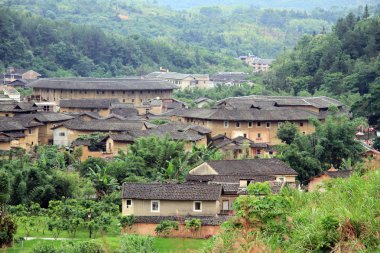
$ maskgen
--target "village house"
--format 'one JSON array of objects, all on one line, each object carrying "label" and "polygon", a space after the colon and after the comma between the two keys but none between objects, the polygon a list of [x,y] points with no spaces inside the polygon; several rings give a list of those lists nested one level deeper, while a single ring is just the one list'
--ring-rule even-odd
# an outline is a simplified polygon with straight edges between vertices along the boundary
[{"label": "village house", "polygon": [[178,121],[202,126],[211,129],[212,136],[223,135],[231,139],[241,136],[249,139],[256,143],[266,143],[270,145],[276,145],[281,143],[277,136],[277,129],[285,122],[290,122],[295,124],[299,127],[299,131],[304,134],[314,133],[315,129],[308,119],[314,118],[323,121],[328,114],[328,108],[336,105],[342,114],[346,112],[344,105],[338,101],[327,97],[282,97],[260,96],[249,96],[247,97],[229,98],[218,102],[215,108],[209,109],[181,109],[170,112],[164,115],[170,116],[172,121]]},{"label": "village house", "polygon": [[145,101],[159,97],[164,99],[171,98],[173,91],[176,87],[176,86],[166,81],[160,80],[124,78],[48,78],[44,79],[39,79],[28,84],[27,87],[33,88],[32,99],[38,102],[45,101],[55,102],[55,103],[59,104],[60,100],[67,99],[118,99],[120,103],[130,103],[136,106],[141,105]]},{"label": "village house", "polygon": [[240,85],[240,84],[248,82],[249,74],[242,72],[218,72],[210,77],[210,79],[214,84],[214,86],[219,85]]},{"label": "village house", "polygon": [[167,137],[174,140],[184,142],[184,149],[187,151],[191,151],[193,145],[199,147],[203,146],[207,146],[208,139],[211,132],[209,129],[202,127],[194,125],[180,123],[174,122],[170,122],[162,125],[149,125],[148,129],[142,130],[131,130],[123,133],[113,134],[108,136],[106,140],[107,153],[113,153],[115,156],[120,151],[127,151],[127,146],[134,143],[135,139],[150,136]]},{"label": "village house", "polygon": [[97,132],[106,134],[126,132],[130,130],[141,130],[146,129],[146,122],[141,120],[119,120],[115,121],[104,119],[97,119],[90,114],[84,114],[80,117],[67,121],[52,128],[53,130],[53,144],[55,145],[67,147],[71,146],[72,142],[76,140],[80,135],[86,135]]},{"label": "village house", "polygon": [[187,176],[187,182],[182,184],[132,183],[123,183],[122,209],[122,215],[134,215],[137,223],[132,226],[132,231],[136,233],[154,235],[154,230],[158,223],[163,220],[172,220],[180,222],[180,228],[178,232],[175,230],[172,236],[185,237],[194,237],[182,228],[185,219],[198,218],[202,221],[202,231],[196,236],[202,238],[218,233],[220,224],[233,214],[232,206],[234,201],[238,196],[247,194],[247,185],[258,182],[269,182],[273,192],[279,192],[285,187],[296,187],[296,180],[297,172],[278,159],[252,159],[250,160],[232,160],[210,161],[204,163],[191,170]]},{"label": "village house", "polygon": [[0,102],[0,117],[12,117],[17,114],[33,113],[37,112],[39,108],[35,103],[31,102],[26,102],[8,101],[2,101],[4,102]]},{"label": "village house", "polygon": [[154,98],[156,99],[151,99],[147,101],[143,102],[143,104],[139,106],[136,107],[137,110],[139,115],[143,115],[150,114],[159,115],[163,113],[165,113],[171,110],[178,109],[188,108],[188,107],[184,102],[171,98],[172,99],[168,99]]},{"label": "village house", "polygon": [[111,112],[112,105],[120,103],[118,99],[114,98],[112,99],[63,99],[59,101],[59,111],[63,113],[72,113],[91,112],[95,112],[99,114],[99,116],[103,117],[108,116]]},{"label": "village house", "polygon": [[15,101],[20,102],[21,100],[21,96],[20,94],[14,87],[6,85],[0,85],[0,101]]},{"label": "village house", "polygon": [[7,68],[6,72],[0,75],[1,80],[2,78],[2,83],[5,84],[11,83],[15,81],[19,80],[23,82],[29,82],[27,81],[38,79],[42,75],[36,72],[36,71],[24,69],[17,69],[13,67],[8,67],[10,68]]},{"label": "village house", "polygon": [[266,143],[256,143],[249,139],[245,137],[240,136],[233,139],[231,139],[224,135],[217,135],[213,137],[212,136],[210,145],[215,148],[222,152],[226,159],[234,159],[252,157],[272,157],[275,153],[274,149]]},{"label": "village house", "polygon": [[352,172],[352,170],[338,170],[333,167],[328,170],[310,179],[309,179],[307,187],[308,191],[313,191],[318,190],[323,191],[323,183],[329,180],[336,178],[347,178],[351,176]]},{"label": "village house", "polygon": [[35,112],[37,113],[21,114],[16,114],[13,119],[17,119],[29,121],[36,120],[34,121],[38,122],[42,124],[38,127],[38,145],[49,145],[53,144],[53,130],[52,128],[64,122],[69,120],[74,119],[74,117],[63,113],[49,112]]},{"label": "village house", "polygon": [[42,123],[34,119],[26,118],[28,119],[18,118],[0,117],[0,135],[3,139],[0,145],[2,150],[9,150],[13,148],[21,148],[27,150],[25,151],[30,151],[33,147],[38,144],[39,127],[43,125]]},{"label": "village house", "polygon": [[208,107],[214,103],[215,101],[211,99],[204,97],[200,97],[202,98],[199,98],[195,100],[194,99],[195,107],[198,108],[203,108]]},{"label": "village house", "polygon": [[178,86],[180,89],[193,88],[202,88],[204,89],[213,87],[213,83],[210,79],[209,75],[205,74],[185,74],[174,72],[165,72],[157,71],[146,75],[145,78],[154,78],[167,81]]},{"label": "village house", "polygon": [[[219,216],[220,197],[221,199],[222,189],[221,185],[213,184],[196,183],[180,184],[167,184],[149,183],[145,184],[133,183],[124,183],[122,197],[122,215],[134,215],[136,220],[131,232],[146,235],[155,235],[155,228],[162,220],[174,220],[179,222],[179,230],[173,232],[172,237],[194,237],[203,238],[218,234],[220,224],[227,220],[227,216]],[[184,228],[184,220],[195,218],[200,219],[202,223],[201,230],[195,235]]]},{"label": "village house", "polygon": [[253,72],[255,72],[268,71],[270,67],[274,60],[275,59],[263,59],[259,57],[253,55],[249,55],[247,56],[240,56],[239,59],[243,61],[248,65],[253,68]]}]

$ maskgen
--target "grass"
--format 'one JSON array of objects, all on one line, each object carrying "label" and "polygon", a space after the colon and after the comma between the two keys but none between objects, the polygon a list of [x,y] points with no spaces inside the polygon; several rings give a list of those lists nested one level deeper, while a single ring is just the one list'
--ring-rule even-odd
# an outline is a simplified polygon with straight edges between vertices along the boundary
[{"label": "grass", "polygon": [[[83,241],[94,240],[105,246],[111,252],[113,252],[119,248],[121,237],[120,230],[115,221],[107,234],[103,237],[98,233],[95,234],[95,239],[89,239],[89,231],[86,229],[79,229],[74,239],[70,238],[69,234],[65,231],[60,234],[59,238],[65,238],[68,240],[51,240],[37,239],[39,238],[49,238],[53,237],[51,231],[45,231],[42,234],[42,230],[31,230],[29,236],[38,238],[31,240],[18,242],[13,247],[6,249],[0,249],[0,253],[6,252],[9,253],[26,253],[31,252],[37,246],[43,244],[51,244],[58,247],[67,242],[73,241],[78,242]],[[161,253],[176,253],[189,252],[202,249],[207,242],[207,240],[197,239],[169,238],[157,238],[155,240],[155,248]],[[25,228],[20,224],[15,238],[24,237],[26,236]]]}]

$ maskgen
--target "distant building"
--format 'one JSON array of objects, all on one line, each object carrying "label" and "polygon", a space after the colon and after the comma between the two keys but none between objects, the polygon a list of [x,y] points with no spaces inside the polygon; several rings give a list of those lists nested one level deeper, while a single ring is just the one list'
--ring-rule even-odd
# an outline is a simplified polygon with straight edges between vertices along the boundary
[{"label": "distant building", "polygon": [[215,101],[211,99],[204,97],[203,97],[196,99],[194,102],[196,107],[199,108],[203,108],[208,106],[214,103]]},{"label": "distant building", "polygon": [[21,100],[21,96],[20,94],[14,87],[6,85],[0,85],[0,101],[15,101],[20,102]]},{"label": "distant building", "polygon": [[216,85],[239,85],[243,83],[248,82],[249,74],[242,72],[218,72],[210,77],[210,80],[214,83],[214,87]]},{"label": "distant building", "polygon": [[157,71],[146,75],[145,78],[152,78],[164,80],[171,82],[173,84],[177,85],[180,89],[193,88],[209,88],[213,87],[213,83],[210,80],[210,78],[208,74],[185,74],[174,72],[169,72]]},{"label": "distant building", "polygon": [[146,101],[156,98],[168,99],[172,98],[173,91],[177,87],[170,82],[159,80],[128,78],[52,78],[47,79],[39,79],[28,84],[27,87],[33,88],[32,99],[38,102],[45,101],[55,102],[55,103],[59,104],[60,100],[67,99],[117,99],[121,103],[130,103],[136,106],[141,105]]},{"label": "distant building", "polygon": [[171,110],[184,108],[188,108],[188,107],[184,102],[171,98],[172,99],[168,99],[154,98],[156,99],[151,99],[147,101],[143,102],[143,104],[135,108],[139,111],[139,115],[143,115],[150,114],[159,115],[163,113],[167,112]]},{"label": "distant building", "polygon": [[42,75],[37,72],[33,70],[21,69],[17,69],[13,67],[8,67],[10,68],[7,68],[6,72],[0,75],[0,79],[1,79],[3,84],[6,84],[14,82],[18,80],[20,80],[22,82],[28,82],[29,80],[33,80],[38,79]]},{"label": "distant building", "polygon": [[111,109],[113,105],[117,104],[121,104],[117,98],[112,98],[114,99],[63,99],[59,101],[59,111],[65,113],[72,113],[91,112],[95,112],[99,114],[99,116],[107,116],[111,113]]},{"label": "distant building", "polygon": [[250,55],[246,56],[240,56],[239,59],[243,61],[248,65],[252,67],[254,72],[268,71],[274,59],[263,59],[259,57],[253,55]]},{"label": "distant building", "polygon": [[12,117],[18,114],[33,113],[38,112],[39,108],[35,103],[31,102],[26,102],[8,101],[3,101],[5,102],[0,102],[0,117]]},{"label": "distant building", "polygon": [[314,191],[318,189],[321,189],[323,192],[323,188],[319,188],[323,185],[323,182],[325,182],[328,180],[336,178],[347,178],[351,176],[352,172],[352,170],[338,170],[332,167],[328,170],[310,179],[308,183],[308,191]]}]

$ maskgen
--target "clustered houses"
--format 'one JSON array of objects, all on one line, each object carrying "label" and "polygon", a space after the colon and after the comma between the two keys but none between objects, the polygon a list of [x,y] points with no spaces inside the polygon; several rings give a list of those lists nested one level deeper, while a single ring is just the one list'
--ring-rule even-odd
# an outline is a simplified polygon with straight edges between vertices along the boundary
[{"label": "clustered houses", "polygon": [[195,236],[202,238],[217,234],[219,229],[219,225],[227,219],[229,215],[233,214],[232,206],[235,199],[241,195],[247,194],[246,188],[249,184],[257,182],[267,182],[271,185],[272,191],[277,192],[282,188],[286,186],[295,187],[297,173],[281,161],[276,159],[254,159],[250,160],[232,160],[210,161],[204,163],[190,171],[187,177],[187,182],[183,184],[157,184],[151,183],[147,184],[127,183],[123,184],[122,211],[122,215],[134,215],[137,223],[133,225],[132,231],[142,234],[154,235],[154,228],[161,220],[174,220],[180,222],[180,229],[174,232],[173,236],[194,236],[184,229],[183,225],[184,221],[192,218],[199,218],[202,222],[201,231]]},{"label": "clustered houses", "polygon": [[243,61],[248,65],[253,68],[254,73],[255,72],[268,71],[270,67],[274,60],[275,59],[263,59],[259,57],[253,55],[249,55],[247,56],[240,56],[239,59]]},{"label": "clustered houses", "polygon": [[173,84],[177,85],[180,89],[193,88],[209,88],[213,87],[213,83],[210,79],[209,75],[207,74],[185,74],[174,72],[167,72],[157,71],[146,75],[144,78],[165,80]]},{"label": "clustered houses", "polygon": [[168,99],[172,97],[173,90],[177,87],[175,85],[166,81],[149,79],[127,78],[122,79],[114,78],[48,78],[46,79],[39,79],[28,84],[27,87],[33,88],[32,99],[39,102],[44,101],[54,102],[58,104],[60,100],[69,99],[117,99],[121,103],[130,103],[136,106],[142,105],[147,100],[158,98]]},{"label": "clustered houses", "polygon": [[345,112],[345,108],[343,104],[336,100],[326,97],[297,97],[263,96],[248,96],[244,97],[229,98],[218,102],[215,108],[209,109],[184,109],[174,110],[166,114],[171,117],[172,120],[177,121],[200,125],[210,129],[212,132],[212,136],[223,135],[231,139],[241,136],[249,139],[257,143],[266,143],[270,145],[275,145],[281,142],[277,137],[277,130],[279,126],[285,122],[291,122],[299,126],[300,133],[309,134],[315,131],[314,127],[309,121],[310,118],[315,118],[323,121],[327,115],[329,106],[337,106],[341,112]]},{"label": "clustered houses", "polygon": [[240,72],[219,72],[211,76],[210,80],[213,82],[214,86],[219,85],[240,85],[240,84],[248,82],[249,75],[248,73]]},{"label": "clustered houses", "polygon": [[42,76],[38,73],[36,71],[23,69],[17,69],[13,67],[8,67],[10,68],[7,68],[6,72],[0,75],[3,84],[7,84],[11,86],[23,86],[33,80],[35,80]]},{"label": "clustered houses", "polygon": [[72,113],[91,112],[95,112],[99,114],[101,116],[107,116],[111,113],[111,109],[112,105],[120,103],[118,99],[114,98],[115,99],[63,99],[59,101],[59,111],[65,113]]}]

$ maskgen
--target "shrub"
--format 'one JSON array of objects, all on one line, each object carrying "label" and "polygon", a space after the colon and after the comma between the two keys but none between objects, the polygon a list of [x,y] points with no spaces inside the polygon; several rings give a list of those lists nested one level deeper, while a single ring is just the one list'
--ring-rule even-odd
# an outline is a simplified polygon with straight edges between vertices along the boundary
[{"label": "shrub", "polygon": [[189,230],[194,233],[195,232],[199,231],[201,227],[202,222],[201,221],[200,219],[194,218],[190,220],[185,220],[185,228]]},{"label": "shrub", "polygon": [[179,223],[176,221],[165,220],[160,222],[155,229],[155,231],[158,236],[162,236],[165,237],[169,235],[172,231],[173,230],[178,230],[179,228]]},{"label": "shrub", "polygon": [[154,242],[154,238],[150,236],[144,236],[131,234],[127,234],[122,237],[121,242],[121,246],[120,250],[116,251],[119,253],[133,253],[137,252],[142,253],[155,253],[157,252],[153,244]]},{"label": "shrub", "polygon": [[133,225],[135,223],[136,219],[134,215],[130,215],[126,216],[120,216],[119,218],[120,226],[123,230],[123,228],[127,228],[130,229]]},{"label": "shrub", "polygon": [[0,213],[0,248],[4,246],[10,245],[12,242],[17,229],[17,225],[14,221],[12,217],[9,215],[1,215]]}]

